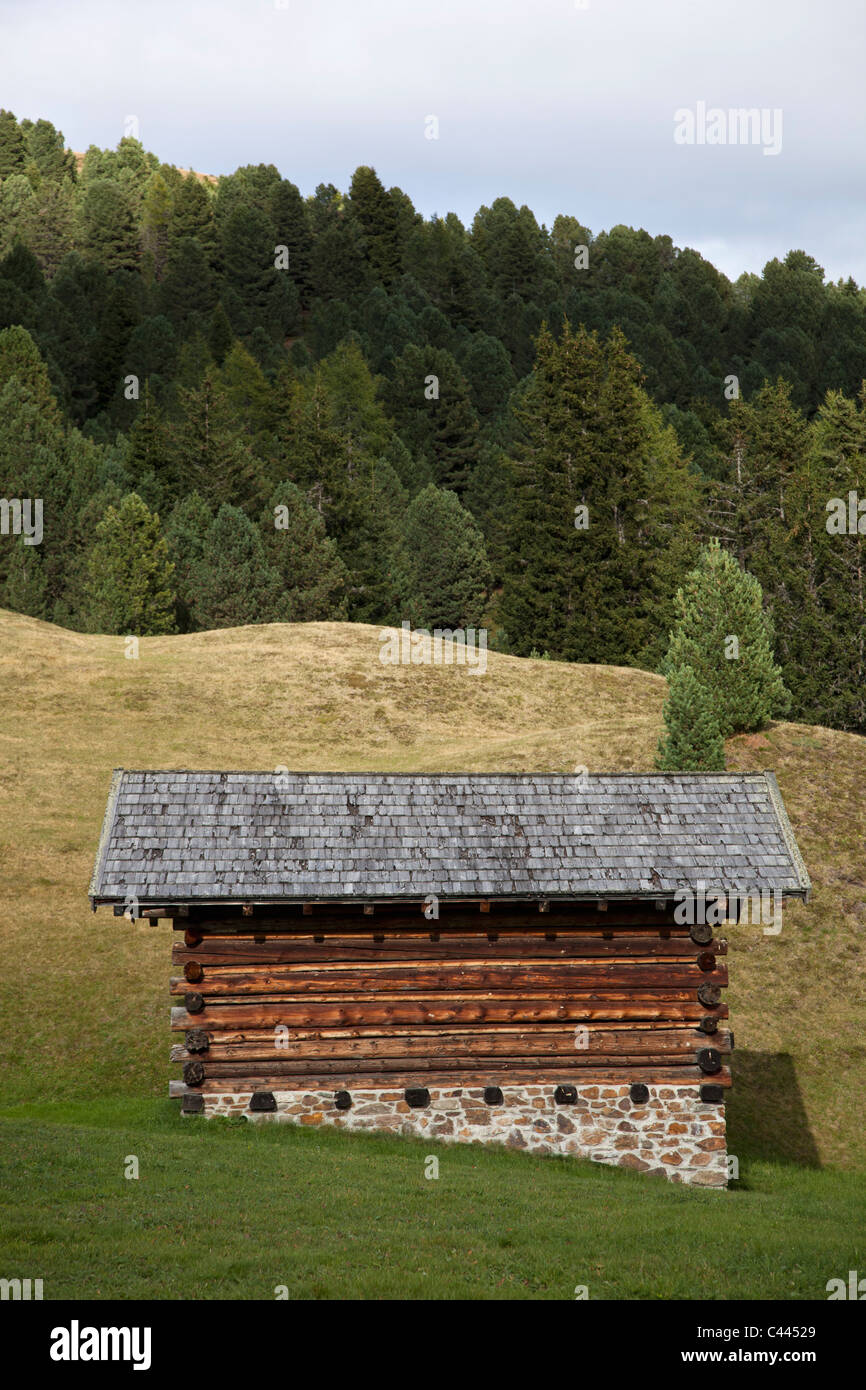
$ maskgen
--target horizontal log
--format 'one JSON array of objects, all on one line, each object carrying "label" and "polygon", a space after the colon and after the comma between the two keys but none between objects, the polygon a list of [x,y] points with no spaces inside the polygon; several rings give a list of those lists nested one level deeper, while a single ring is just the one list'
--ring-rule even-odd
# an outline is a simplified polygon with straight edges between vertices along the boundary
[{"label": "horizontal log", "polygon": [[209,1002],[204,1012],[189,1014],[183,1006],[171,1009],[172,1029],[199,1027],[216,1028],[273,1027],[281,1023],[289,1027],[365,1026],[399,1024],[546,1022],[585,1022],[597,1019],[698,1021],[707,1014],[704,1007],[685,991],[679,999],[667,1000],[652,996],[622,1002],[622,997],[604,998],[586,993],[575,994],[573,998],[554,1000],[531,1000],[525,997],[472,999],[441,996],[400,1000],[371,999],[334,1001],[222,999]]},{"label": "horizontal log", "polygon": [[[492,942],[485,935],[449,934],[433,942],[428,934],[386,938],[382,943],[375,943],[371,936],[329,935],[322,944],[310,938],[271,935],[259,942],[250,936],[204,938],[194,950],[175,942],[172,951],[173,963],[181,966],[197,961],[204,965],[275,965],[283,963],[400,962],[423,964],[432,961],[462,959],[506,963],[513,959],[551,961],[574,959],[675,958],[685,963],[695,960],[701,949],[685,936],[674,937],[622,935],[611,940],[574,933],[549,942],[541,932],[532,936],[519,932],[501,934]],[[727,954],[727,942],[717,941],[712,948],[717,956]]]},{"label": "horizontal log", "polygon": [[[291,1030],[291,1036],[297,1040],[352,1038],[417,1037],[417,1028],[413,1025],[385,1024],[368,1026],[301,1027]],[[699,1025],[707,1015],[706,1010],[696,1010],[692,1019],[656,1020],[638,1019],[618,1020],[598,1019],[586,1025],[592,1033],[695,1029],[701,1032]],[[251,1042],[273,1037],[273,1029],[252,1027],[244,1029],[227,1029],[194,1030],[197,1043],[199,1031],[210,1045]],[[534,1036],[563,1030],[567,1027],[560,1022],[508,1023],[488,1023],[484,1024],[480,1031],[492,1035],[526,1034]],[[440,1031],[452,1034],[474,1034],[480,1030],[475,1024],[428,1024],[424,1029],[424,1036],[436,1036]],[[727,1006],[720,1006],[715,1012],[715,1021],[728,1017]],[[568,1024],[567,1031],[573,1035],[574,1025]]]},{"label": "horizontal log", "polygon": [[[206,998],[222,995],[303,994],[328,995],[376,992],[417,994],[427,991],[481,991],[502,990],[539,992],[560,997],[574,990],[610,987],[622,989],[687,988],[707,981],[722,986],[727,985],[727,971],[724,965],[699,977],[695,963],[657,962],[649,963],[596,961],[592,962],[563,961],[528,968],[524,963],[430,965],[324,965],[313,969],[291,964],[276,966],[219,966],[206,969],[196,991]],[[190,984],[182,977],[171,978],[171,993],[186,994]]]},{"label": "horizontal log", "polygon": [[[555,1029],[540,1031],[426,1030],[422,1036],[400,1033],[359,1038],[330,1029],[312,1037],[277,1037],[273,1031],[262,1030],[258,1037],[241,1043],[211,1044],[204,1058],[179,1044],[172,1047],[171,1061],[204,1060],[210,1075],[218,1070],[217,1063],[255,1060],[329,1058],[448,1057],[488,1057],[567,1055],[580,1049],[585,1058],[677,1053],[690,1058],[706,1039],[698,1029],[688,1025],[678,1029],[587,1029],[585,1048],[577,1049],[574,1030]],[[730,1052],[730,1032],[717,1031],[713,1036],[713,1046],[720,1052]]]},{"label": "horizontal log", "polygon": [[[380,1089],[402,1089],[422,1083],[427,1086],[483,1086],[499,1084],[503,1087],[526,1084],[552,1087],[568,1082],[581,1086],[604,1083],[619,1085],[642,1083],[649,1085],[694,1087],[697,1095],[706,1078],[697,1066],[659,1066],[647,1064],[645,1060],[638,1065],[608,1066],[583,1069],[564,1065],[555,1069],[539,1065],[504,1073],[497,1064],[491,1063],[489,1068],[470,1070],[443,1069],[432,1072],[419,1072],[413,1068],[389,1073],[367,1071],[345,1075],[346,1086],[339,1085],[339,1073],[310,1071],[297,1078],[274,1075],[206,1079],[195,1093],[214,1094],[241,1093],[267,1089],[277,1092],[316,1089],[328,1090],[369,1088]],[[724,1068],[712,1078],[713,1084],[730,1087],[732,1083],[730,1069]],[[178,1081],[175,1095],[188,1094],[188,1087]],[[509,1094],[505,1089],[504,1102],[509,1103]]]},{"label": "horizontal log", "polygon": [[[238,1076],[266,1078],[271,1081],[275,1078],[305,1077],[311,1069],[320,1074],[347,1078],[358,1072],[379,1074],[386,1078],[393,1072],[410,1069],[416,1074],[445,1069],[456,1074],[468,1069],[475,1070],[484,1065],[494,1067],[498,1077],[512,1072],[538,1069],[580,1071],[601,1066],[615,1070],[627,1070],[636,1066],[698,1066],[695,1049],[686,1049],[675,1053],[659,1054],[648,1053],[620,1054],[614,1057],[590,1058],[581,1053],[573,1053],[496,1057],[488,1060],[475,1057],[408,1057],[358,1058],[270,1059],[258,1061],[246,1059],[216,1063],[186,1062],[185,1069],[195,1068],[202,1079],[226,1079]],[[188,1084],[201,1084],[186,1077]]]}]

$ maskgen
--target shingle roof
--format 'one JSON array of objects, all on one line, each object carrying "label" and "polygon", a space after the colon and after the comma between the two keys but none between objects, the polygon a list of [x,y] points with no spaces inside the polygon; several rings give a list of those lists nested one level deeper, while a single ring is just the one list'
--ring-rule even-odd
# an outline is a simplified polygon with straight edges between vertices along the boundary
[{"label": "shingle roof", "polygon": [[90,893],[93,905],[136,897],[140,903],[309,901],[500,897],[658,897],[686,889],[776,891],[807,898],[810,883],[772,773],[732,774],[440,774],[130,771],[114,772]]}]

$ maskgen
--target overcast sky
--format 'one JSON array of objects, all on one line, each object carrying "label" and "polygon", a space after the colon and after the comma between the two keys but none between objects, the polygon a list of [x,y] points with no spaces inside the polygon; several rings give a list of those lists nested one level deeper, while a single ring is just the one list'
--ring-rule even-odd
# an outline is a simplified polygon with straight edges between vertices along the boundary
[{"label": "overcast sky", "polygon": [[[386,186],[400,185],[425,215],[455,211],[468,226],[478,206],[502,194],[527,205],[549,226],[558,211],[575,215],[595,233],[620,223],[670,235],[678,246],[694,246],[732,278],[798,246],[813,254],[832,279],[851,275],[866,284],[866,121],[866,2],[860,0],[513,0],[74,0],[0,0],[0,102],[20,117],[51,119],[75,150],[116,145],[128,116],[137,117],[143,144],[165,161],[219,175],[246,163],[273,163],[307,195],[322,181],[346,188],[356,165],[373,164]],[[763,144],[680,144],[674,140],[676,110],[697,113],[699,102],[709,109],[756,108],[781,113],[781,150],[765,155]],[[429,116],[439,119],[438,140],[424,136]]]}]

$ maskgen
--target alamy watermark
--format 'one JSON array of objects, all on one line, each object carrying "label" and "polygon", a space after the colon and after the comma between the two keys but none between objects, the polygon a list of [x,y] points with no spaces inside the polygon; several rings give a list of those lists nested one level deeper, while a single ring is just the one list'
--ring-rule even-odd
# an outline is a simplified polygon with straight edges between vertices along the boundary
[{"label": "alamy watermark", "polygon": [[43,537],[43,500],[39,498],[34,500],[28,499],[10,499],[0,498],[0,535],[24,535],[23,544],[33,546],[41,544]]},{"label": "alamy watermark", "polygon": [[784,895],[777,890],[731,890],[706,892],[708,885],[698,879],[697,892],[688,889],[678,890],[675,895],[674,921],[679,925],[720,925],[729,920],[763,926],[765,935],[777,935],[781,932]]},{"label": "alamy watermark", "polygon": [[847,499],[832,498],[826,503],[827,519],[825,524],[827,532],[834,535],[843,534],[858,535],[866,535],[866,498],[860,499],[856,490],[850,490],[847,495]]},{"label": "alamy watermark", "polygon": [[399,629],[381,629],[379,639],[381,644],[379,658],[382,665],[455,665],[466,666],[471,674],[485,674],[487,667],[487,628],[446,629],[436,628],[431,631],[421,628],[413,630],[410,622],[404,621]]},{"label": "alamy watermark", "polygon": [[727,110],[716,107],[707,108],[705,101],[697,101],[695,109],[679,108],[674,113],[674,142],[683,145],[761,145],[765,156],[777,156],[782,150],[782,108],[731,108]]}]

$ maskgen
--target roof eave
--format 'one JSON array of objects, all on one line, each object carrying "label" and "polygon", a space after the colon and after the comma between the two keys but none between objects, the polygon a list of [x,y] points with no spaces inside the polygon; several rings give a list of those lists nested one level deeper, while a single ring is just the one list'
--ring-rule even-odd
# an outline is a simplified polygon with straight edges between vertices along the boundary
[{"label": "roof eave", "polygon": [[111,783],[92,875],[88,891],[92,911],[96,911],[97,906],[101,903],[114,902],[120,900],[115,898],[103,898],[98,893],[104,862],[115,818],[119,791],[124,772],[124,768],[115,768],[112,773]]}]

